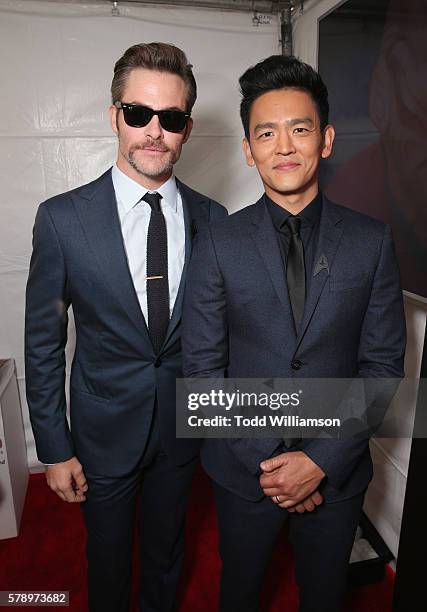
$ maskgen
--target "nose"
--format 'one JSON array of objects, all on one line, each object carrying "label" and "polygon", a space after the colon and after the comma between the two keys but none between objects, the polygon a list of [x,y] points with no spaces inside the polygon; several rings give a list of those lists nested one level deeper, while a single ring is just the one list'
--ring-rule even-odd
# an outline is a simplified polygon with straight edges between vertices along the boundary
[{"label": "nose", "polygon": [[149,137],[154,140],[159,139],[163,137],[163,131],[160,124],[158,115],[153,115],[150,121],[145,128],[145,135]]},{"label": "nose", "polygon": [[295,153],[295,145],[291,135],[288,129],[284,127],[284,128],[279,131],[277,143],[277,148],[276,153],[283,155],[287,155]]}]

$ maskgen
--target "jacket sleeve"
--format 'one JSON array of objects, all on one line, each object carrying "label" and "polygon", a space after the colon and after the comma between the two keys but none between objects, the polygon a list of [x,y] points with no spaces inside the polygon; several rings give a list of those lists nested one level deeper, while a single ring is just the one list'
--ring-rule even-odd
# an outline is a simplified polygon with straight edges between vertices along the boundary
[{"label": "jacket sleeve", "polygon": [[65,346],[67,341],[68,309],[70,302],[68,290],[66,265],[57,232],[51,215],[46,204],[41,204],[38,210],[33,231],[33,250],[26,293],[25,344],[26,392],[32,426],[39,460],[44,463],[55,463],[67,460],[74,455],[72,440],[66,416],[65,377]]},{"label": "jacket sleeve", "polygon": [[[406,342],[406,331],[402,292],[400,282],[399,270],[389,226],[384,226],[384,232],[379,256],[374,276],[368,305],[361,330],[358,354],[358,376],[364,379],[371,379],[365,382],[366,398],[366,420],[368,424],[373,422],[378,423],[396,391],[399,381],[404,375],[404,358]],[[362,439],[351,436],[336,440],[319,439],[310,441],[304,448],[304,452],[323,469],[330,483],[336,488],[340,488],[351,474],[368,445],[367,435]],[[372,379],[381,379],[376,382]],[[392,379],[397,379],[395,384]]]},{"label": "jacket sleeve", "polygon": [[185,377],[221,378],[225,376],[228,363],[228,339],[226,309],[226,299],[222,276],[218,265],[210,228],[207,224],[198,232],[194,242],[192,255],[187,277],[182,320],[182,336],[183,370]]}]

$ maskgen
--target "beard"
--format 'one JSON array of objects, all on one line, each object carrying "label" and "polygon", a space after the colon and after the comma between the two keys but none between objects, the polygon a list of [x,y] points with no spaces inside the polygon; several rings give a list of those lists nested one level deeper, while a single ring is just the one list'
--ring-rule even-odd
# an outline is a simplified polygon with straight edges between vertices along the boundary
[{"label": "beard", "polygon": [[[173,150],[167,147],[164,143],[160,144],[153,141],[148,141],[132,145],[127,152],[123,152],[125,159],[134,170],[143,176],[154,178],[161,177],[172,172],[173,166],[179,159],[179,152]],[[137,157],[136,152],[146,148],[155,149],[164,153],[159,159],[149,159],[142,161]]]}]

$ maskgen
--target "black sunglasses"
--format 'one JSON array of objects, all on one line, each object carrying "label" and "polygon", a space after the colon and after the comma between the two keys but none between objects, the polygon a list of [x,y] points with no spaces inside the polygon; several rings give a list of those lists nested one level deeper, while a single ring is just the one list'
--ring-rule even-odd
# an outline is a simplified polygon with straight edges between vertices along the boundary
[{"label": "black sunglasses", "polygon": [[154,110],[148,107],[142,105],[125,103],[120,101],[115,101],[114,106],[119,109],[122,108],[125,123],[130,126],[138,128],[148,125],[154,115],[158,116],[161,127],[167,131],[177,133],[183,131],[191,114],[183,111],[175,110]]}]

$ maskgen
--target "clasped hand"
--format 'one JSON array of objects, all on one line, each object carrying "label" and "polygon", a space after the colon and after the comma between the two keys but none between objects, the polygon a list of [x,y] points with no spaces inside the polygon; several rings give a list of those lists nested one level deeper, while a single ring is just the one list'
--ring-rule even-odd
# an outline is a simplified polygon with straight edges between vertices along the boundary
[{"label": "clasped hand", "polygon": [[263,461],[260,465],[263,472],[260,478],[260,483],[265,495],[271,498],[273,502],[291,512],[302,513],[306,511],[312,511],[324,501],[317,488],[325,475],[322,469],[315,463],[302,451],[291,451]]}]

